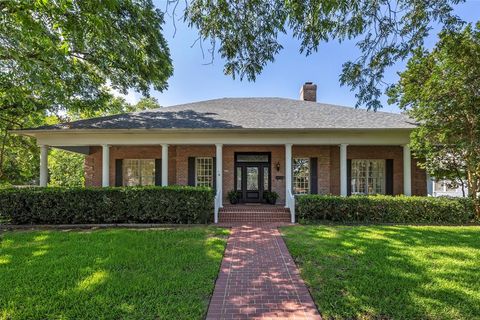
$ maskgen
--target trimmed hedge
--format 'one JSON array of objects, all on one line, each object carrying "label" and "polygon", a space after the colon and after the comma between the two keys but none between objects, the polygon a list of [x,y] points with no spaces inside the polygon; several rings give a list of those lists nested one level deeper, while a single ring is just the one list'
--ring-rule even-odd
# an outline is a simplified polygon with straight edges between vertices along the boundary
[{"label": "trimmed hedge", "polygon": [[108,188],[33,188],[15,189],[11,188],[0,190],[0,221],[5,220],[13,224],[79,224],[102,223],[156,223],[177,224],[208,223],[213,220],[214,202],[214,192],[209,188],[204,188],[180,186],[169,186],[167,187],[130,187]]},{"label": "trimmed hedge", "polygon": [[428,197],[386,196],[354,196],[346,197],[323,195],[303,195],[296,198],[296,210],[299,221],[307,223],[312,222],[326,220],[349,223],[444,223],[459,224],[473,222],[474,218],[474,211],[473,202],[469,199],[464,198]]}]

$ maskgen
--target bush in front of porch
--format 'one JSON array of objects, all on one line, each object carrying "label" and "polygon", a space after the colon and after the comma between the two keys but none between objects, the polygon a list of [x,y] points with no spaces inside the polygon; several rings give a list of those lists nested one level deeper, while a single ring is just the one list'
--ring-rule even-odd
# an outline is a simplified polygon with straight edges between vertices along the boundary
[{"label": "bush in front of porch", "polygon": [[296,198],[296,211],[300,222],[308,223],[318,221],[327,220],[348,223],[427,223],[440,224],[444,223],[455,224],[462,224],[474,222],[474,209],[473,202],[469,199],[463,198],[400,196],[355,196],[345,197],[326,195],[303,195]]},{"label": "bush in front of porch", "polygon": [[13,224],[84,224],[107,223],[154,223],[177,224],[208,223],[213,220],[214,194],[210,188],[179,186],[168,186],[166,187],[132,187],[98,188],[44,188],[6,189],[0,190],[0,219]]}]

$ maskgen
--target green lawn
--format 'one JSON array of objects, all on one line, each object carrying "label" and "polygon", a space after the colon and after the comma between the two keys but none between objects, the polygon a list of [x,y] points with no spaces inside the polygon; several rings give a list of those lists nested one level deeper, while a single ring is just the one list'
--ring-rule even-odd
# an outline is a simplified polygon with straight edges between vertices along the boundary
[{"label": "green lawn", "polygon": [[398,226],[296,226],[282,228],[289,249],[301,271],[303,278],[309,286],[314,299],[325,319],[480,319],[480,227],[420,227]]},{"label": "green lawn", "polygon": [[0,319],[200,319],[205,316],[210,297],[212,293],[226,242],[226,230],[201,227],[179,229],[157,230],[135,230],[117,229],[86,231],[7,232],[0,235]]}]

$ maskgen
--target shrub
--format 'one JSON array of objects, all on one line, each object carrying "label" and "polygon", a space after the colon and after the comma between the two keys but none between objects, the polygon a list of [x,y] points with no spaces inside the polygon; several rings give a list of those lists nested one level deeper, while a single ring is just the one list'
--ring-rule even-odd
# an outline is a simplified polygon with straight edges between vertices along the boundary
[{"label": "shrub", "polygon": [[6,220],[13,224],[73,224],[96,223],[186,223],[209,223],[213,217],[214,194],[210,188],[203,188],[179,186],[170,186],[166,187],[132,187],[110,188],[42,188],[6,189],[0,190],[0,220]]},{"label": "shrub", "polygon": [[297,206],[296,210],[300,222],[311,222],[323,220],[327,220],[351,223],[359,222],[364,223],[447,223],[458,224],[472,222],[474,218],[474,210],[472,201],[466,198],[426,197],[388,196],[355,196],[345,197],[325,195],[307,195],[297,197],[296,202]]}]

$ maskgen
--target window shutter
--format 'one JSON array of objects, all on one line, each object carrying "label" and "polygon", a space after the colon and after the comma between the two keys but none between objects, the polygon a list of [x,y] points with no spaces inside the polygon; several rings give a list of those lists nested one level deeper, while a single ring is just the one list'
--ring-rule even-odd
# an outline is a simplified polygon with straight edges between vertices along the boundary
[{"label": "window shutter", "polygon": [[189,157],[188,160],[188,185],[191,186],[195,186],[195,157]]},{"label": "window shutter", "polygon": [[160,159],[155,159],[155,185],[157,186],[161,186],[162,184],[162,160]]},{"label": "window shutter", "polygon": [[352,172],[352,161],[351,159],[347,159],[347,195],[349,195],[350,196],[352,192],[352,176],[351,178]]},{"label": "window shutter", "polygon": [[393,195],[393,159],[386,159],[385,178],[385,193],[388,195]]},{"label": "window shutter", "polygon": [[123,184],[123,159],[116,159],[115,162],[115,186],[118,187],[122,186]]},{"label": "window shutter", "polygon": [[310,193],[313,194],[318,194],[318,175],[317,170],[318,172],[317,163],[318,163],[317,158],[310,158]]},{"label": "window shutter", "polygon": [[212,171],[213,183],[213,188],[216,192],[216,157],[213,157],[212,165],[213,165]]}]

